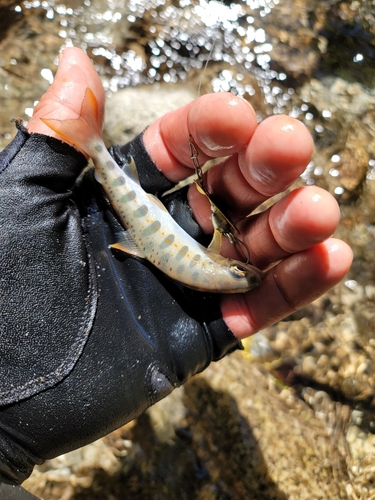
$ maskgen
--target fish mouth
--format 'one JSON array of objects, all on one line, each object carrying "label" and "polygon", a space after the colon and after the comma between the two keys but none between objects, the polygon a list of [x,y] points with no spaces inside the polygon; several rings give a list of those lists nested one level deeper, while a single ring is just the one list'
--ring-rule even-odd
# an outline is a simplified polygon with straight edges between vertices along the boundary
[{"label": "fish mouth", "polygon": [[266,274],[257,268],[252,266],[251,272],[252,274],[252,276],[250,276],[250,285],[251,283],[254,287],[260,285],[263,280]]}]

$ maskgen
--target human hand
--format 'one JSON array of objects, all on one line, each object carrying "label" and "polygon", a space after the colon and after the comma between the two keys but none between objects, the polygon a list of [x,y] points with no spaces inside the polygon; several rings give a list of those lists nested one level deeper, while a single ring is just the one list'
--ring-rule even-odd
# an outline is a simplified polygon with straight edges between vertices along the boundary
[{"label": "human hand", "polygon": [[[189,105],[165,116],[146,130],[144,140],[151,155],[167,177],[175,181],[186,176],[186,169],[180,165],[191,165],[186,142],[190,132],[201,153],[202,161],[223,156],[230,157],[208,171],[205,182],[209,191],[222,200],[231,210],[231,216],[239,229],[243,240],[250,251],[252,264],[267,272],[266,277],[259,287],[243,295],[223,296],[221,306],[224,320],[237,338],[244,338],[272,324],[317,298],[341,280],[352,263],[352,250],[343,242],[331,237],[339,222],[340,215],[337,203],[328,192],[315,186],[302,188],[293,191],[263,213],[252,217],[245,217],[267,199],[284,191],[301,175],[310,159],[313,149],[312,138],[302,123],[288,116],[271,116],[257,126],[255,113],[248,103],[229,94],[211,94],[199,98]],[[195,218],[205,231],[212,230],[209,204],[192,185],[188,196]],[[225,254],[238,257],[233,247],[226,241]],[[237,245],[237,251],[243,250],[242,245]]]},{"label": "human hand", "polygon": [[[302,123],[287,116],[274,116],[257,125],[255,112],[246,101],[226,93],[204,95],[186,106],[164,116],[145,130],[144,141],[147,151],[162,173],[172,182],[177,182],[192,174],[192,165],[188,143],[191,134],[200,152],[201,162],[224,156],[230,156],[207,173],[206,181],[209,191],[225,202],[250,252],[252,264],[262,269],[269,269],[261,286],[243,295],[223,296],[221,306],[224,320],[237,338],[244,338],[279,320],[317,298],[341,280],[351,265],[352,255],[350,248],[340,240],[331,238],[338,224],[340,215],[337,203],[329,193],[315,186],[295,190],[262,214],[247,218],[246,216],[266,200],[288,188],[302,173],[310,159],[313,149],[312,138]],[[78,65],[84,70],[70,72],[71,66],[86,59],[75,49],[69,49],[72,58],[64,57],[57,77],[49,92],[37,107],[28,127],[30,131],[56,135],[38,118],[51,116],[61,119],[78,115],[86,87],[91,87],[97,97],[102,115],[104,106],[104,93],[96,73],[88,63]],[[205,232],[212,231],[211,214],[208,201],[201,196],[194,185],[189,190],[188,199],[196,219]],[[234,248],[225,240],[222,253],[235,258],[243,258],[241,245]]]}]

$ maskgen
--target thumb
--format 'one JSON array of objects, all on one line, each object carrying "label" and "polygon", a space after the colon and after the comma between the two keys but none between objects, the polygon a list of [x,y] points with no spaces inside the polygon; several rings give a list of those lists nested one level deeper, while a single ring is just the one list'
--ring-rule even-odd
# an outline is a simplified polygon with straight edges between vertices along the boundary
[{"label": "thumb", "polygon": [[53,137],[62,138],[58,135],[40,120],[40,118],[52,118],[58,120],[74,119],[78,117],[80,112],[82,103],[87,87],[90,87],[94,94],[98,103],[99,119],[103,124],[105,95],[100,79],[88,56],[81,49],[75,48],[67,48],[61,53],[57,72],[54,81],[35,108],[34,113],[28,124],[28,131],[31,133],[40,133]]}]

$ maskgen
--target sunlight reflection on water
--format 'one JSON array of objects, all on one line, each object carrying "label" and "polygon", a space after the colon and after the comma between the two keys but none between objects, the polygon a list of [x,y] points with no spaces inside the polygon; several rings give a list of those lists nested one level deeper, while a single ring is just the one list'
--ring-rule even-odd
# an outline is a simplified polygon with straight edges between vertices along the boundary
[{"label": "sunlight reflection on water", "polygon": [[[268,115],[285,113],[302,120],[317,137],[323,137],[327,130],[327,124],[335,120],[335,111],[330,105],[319,112],[309,93],[296,99],[295,88],[300,82],[292,83],[284,68],[273,59],[275,46],[277,38],[269,32],[269,28],[265,20],[279,2],[278,0],[245,0],[229,4],[214,0],[182,0],[173,3],[167,0],[86,0],[82,3],[75,0],[64,3],[34,0],[24,2],[16,7],[17,12],[35,9],[44,19],[45,26],[49,24],[56,28],[55,33],[61,40],[61,48],[74,45],[80,47],[91,56],[100,75],[107,95],[121,88],[158,82],[174,83],[191,81],[192,75],[202,78],[207,61],[212,71],[206,71],[209,80],[206,84],[205,91],[228,91],[250,100],[259,93],[264,104],[263,110],[256,110],[260,121]],[[301,178],[308,184],[313,184],[321,169],[320,165],[310,164]],[[336,195],[340,196],[342,188],[340,184],[340,170],[331,168],[329,175],[337,178]],[[39,68],[42,79],[52,82],[53,76],[51,68]],[[364,59],[361,50],[356,50],[351,59],[361,65]],[[369,164],[368,180],[373,178],[373,167]],[[17,68],[18,61],[15,57],[9,64]],[[30,116],[30,103],[24,113]]]}]

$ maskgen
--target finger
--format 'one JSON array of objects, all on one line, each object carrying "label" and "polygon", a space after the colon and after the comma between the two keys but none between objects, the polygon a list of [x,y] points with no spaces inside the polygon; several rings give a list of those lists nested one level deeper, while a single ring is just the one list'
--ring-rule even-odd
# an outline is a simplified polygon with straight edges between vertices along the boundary
[{"label": "finger", "polygon": [[236,337],[240,339],[249,336],[266,327],[276,322],[319,297],[339,282],[345,275],[349,269],[352,261],[352,252],[349,246],[340,240],[330,239],[305,251],[293,255],[282,261],[268,272],[262,284],[257,288],[243,295],[229,295],[223,296],[221,306],[223,318]]},{"label": "finger", "polygon": [[312,137],[303,123],[286,115],[276,115],[268,118],[258,126],[251,142],[245,151],[239,155],[239,163],[242,174],[252,188],[266,197],[270,197],[285,190],[301,175],[311,158],[314,147]]},{"label": "finger", "polygon": [[238,224],[243,239],[250,251],[252,263],[264,270],[270,265],[296,252],[300,252],[326,240],[335,232],[340,220],[340,211],[337,202],[327,191],[315,186],[310,186],[294,190],[266,211],[254,217],[248,218]]},{"label": "finger", "polygon": [[[247,147],[237,155],[231,157],[210,169],[206,175],[205,182],[210,193],[218,197],[229,209],[231,216],[235,221],[248,214],[269,197],[283,191],[291,185],[301,174],[310,160],[313,150],[313,143],[312,138],[305,126],[300,122],[287,116],[275,116],[267,119],[257,127]],[[188,199],[194,215],[201,227],[207,232],[212,230],[212,225],[210,219],[210,208],[207,201],[192,185],[188,194]]]},{"label": "finger", "polygon": [[189,145],[189,136],[192,135],[195,144],[199,152],[199,160],[202,164],[211,158],[215,158],[234,154],[246,148],[256,128],[257,122],[254,110],[245,100],[228,93],[217,93],[202,96],[186,106],[167,114],[149,127],[144,133],[144,141],[149,154],[167,178],[174,183],[194,173]]},{"label": "finger", "polygon": [[[324,241],[333,235],[340,221],[340,212],[338,204],[331,194],[315,185],[296,189],[287,195],[267,210],[259,214],[244,219],[237,223],[241,238],[250,252],[251,262],[262,270],[266,269],[272,264],[287,257],[291,254],[305,250]],[[232,258],[241,259],[247,256],[242,245],[233,246],[228,240],[224,238],[222,248],[222,254]]]},{"label": "finger", "polygon": [[35,108],[33,115],[29,122],[28,127],[29,132],[35,132],[44,134],[49,136],[62,138],[40,120],[40,118],[52,118],[61,120],[78,118],[85,93],[88,86],[94,93],[98,103],[98,110],[101,123],[104,116],[104,102],[105,98],[104,91],[99,77],[88,56],[81,50],[77,48],[67,48],[61,53],[57,72],[54,81]]}]

